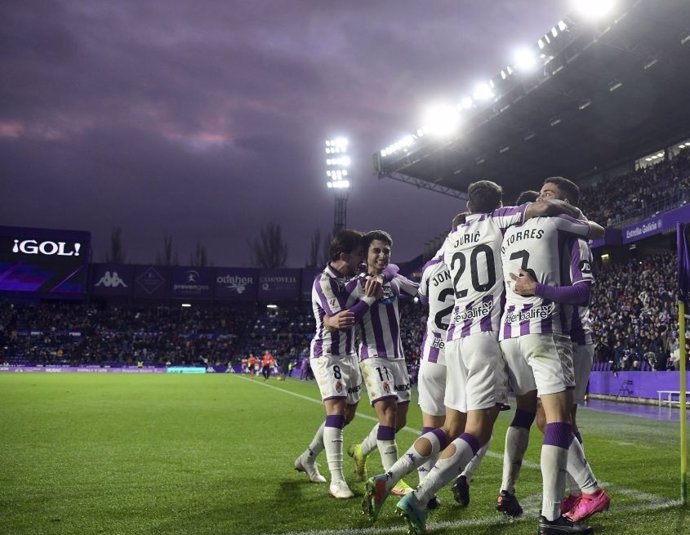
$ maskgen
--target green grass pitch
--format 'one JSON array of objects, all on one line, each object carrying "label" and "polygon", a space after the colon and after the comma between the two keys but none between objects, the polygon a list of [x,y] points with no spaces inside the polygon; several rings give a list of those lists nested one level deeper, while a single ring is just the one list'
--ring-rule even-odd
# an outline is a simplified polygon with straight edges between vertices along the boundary
[{"label": "green grass pitch", "polygon": [[[327,535],[405,533],[404,522],[393,513],[395,498],[391,496],[375,526],[368,522],[359,509],[364,485],[353,478],[351,460],[346,457],[346,473],[357,498],[337,501],[328,495],[327,486],[310,483],[304,475],[293,471],[292,461],[305,448],[324,415],[315,384],[291,380],[282,382],[229,375],[1,374],[0,379],[0,535],[171,534],[208,535]],[[611,510],[590,519],[597,534],[675,535],[690,534],[689,508],[679,502],[679,424],[582,410],[580,418],[588,458],[612,497]],[[535,534],[540,497],[539,447],[542,439],[535,429],[517,490],[526,512],[523,519],[511,523],[493,510],[500,482],[502,442],[510,414],[501,415],[489,453],[471,485],[471,505],[464,509],[454,503],[449,488],[441,492],[442,507],[429,517],[429,526],[436,534]],[[345,432],[345,445],[361,440],[373,425],[372,412],[363,398],[358,416]],[[408,428],[398,434],[399,452],[406,450],[422,427],[417,406],[411,407]],[[371,475],[381,470],[377,452],[368,460]],[[322,473],[328,476],[324,454],[319,459]],[[406,480],[416,485],[416,473]]]}]

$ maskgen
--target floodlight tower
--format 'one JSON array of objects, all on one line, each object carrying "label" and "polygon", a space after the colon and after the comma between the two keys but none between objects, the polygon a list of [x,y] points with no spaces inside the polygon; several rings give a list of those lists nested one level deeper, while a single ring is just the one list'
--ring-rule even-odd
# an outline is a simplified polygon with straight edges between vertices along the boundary
[{"label": "floodlight tower", "polygon": [[335,192],[335,205],[333,234],[346,227],[347,219],[347,202],[350,185],[349,176],[349,169],[351,162],[348,152],[349,141],[343,137],[331,139],[325,141],[327,187]]}]

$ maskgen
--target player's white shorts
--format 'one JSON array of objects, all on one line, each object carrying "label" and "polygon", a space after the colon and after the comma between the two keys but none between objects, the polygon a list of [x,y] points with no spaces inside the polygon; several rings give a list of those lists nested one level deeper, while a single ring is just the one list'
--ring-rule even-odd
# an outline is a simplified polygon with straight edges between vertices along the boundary
[{"label": "player's white shorts", "polygon": [[327,355],[310,358],[310,363],[323,400],[337,398],[346,398],[346,404],[353,405],[359,402],[362,385],[362,379],[358,364],[358,358],[356,354],[344,356]]},{"label": "player's white shorts", "polygon": [[360,366],[364,383],[366,386],[370,401],[372,406],[378,400],[389,397],[397,396],[397,403],[410,402],[410,390],[411,386],[405,361],[402,359],[396,360],[392,360],[376,357],[372,357],[361,361]]},{"label": "player's white shorts", "polygon": [[446,366],[441,364],[430,362],[423,360],[420,364],[418,375],[418,403],[424,413],[434,416],[445,416],[446,410],[444,401],[446,386]]},{"label": "player's white shorts", "polygon": [[587,386],[589,379],[594,357],[594,344],[589,344],[581,345],[573,343],[573,363],[575,380],[574,401],[577,404],[584,403]]},{"label": "player's white shorts", "polygon": [[575,382],[572,354],[572,344],[568,336],[559,334],[528,334],[516,338],[506,339],[500,342],[504,357],[507,364],[510,385],[517,396],[536,389],[539,396],[558,393],[574,388]]},{"label": "player's white shorts", "polygon": [[492,408],[498,404],[505,404],[507,400],[506,378],[504,372],[504,366],[498,341],[495,332],[483,332],[447,342],[445,352],[447,371],[446,393],[444,402],[447,407],[462,412]]}]

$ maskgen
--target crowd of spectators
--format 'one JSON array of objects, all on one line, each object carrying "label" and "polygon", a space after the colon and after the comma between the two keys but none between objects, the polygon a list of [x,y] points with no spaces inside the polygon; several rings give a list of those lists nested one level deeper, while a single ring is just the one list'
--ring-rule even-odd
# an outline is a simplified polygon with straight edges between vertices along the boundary
[{"label": "crowd of spectators", "polygon": [[637,259],[632,259],[623,264],[605,266],[598,273],[591,307],[592,321],[596,346],[596,361],[610,363],[613,370],[641,370],[648,369],[661,370],[677,368],[678,331],[677,326],[677,264],[675,254],[670,252]]},{"label": "crowd of spectators", "polygon": [[660,211],[690,202],[690,149],[684,148],[675,157],[615,178],[602,180],[593,185],[581,188],[582,196],[581,208],[589,218],[606,226],[614,226],[638,218],[649,217]]},{"label": "crowd of spectators", "polygon": [[246,307],[183,308],[178,306],[122,307],[101,307],[79,303],[43,303],[27,305],[13,305],[5,302],[0,305],[0,336],[1,360],[10,364],[100,365],[118,366],[142,364],[147,366],[190,365],[228,361],[253,315]]}]

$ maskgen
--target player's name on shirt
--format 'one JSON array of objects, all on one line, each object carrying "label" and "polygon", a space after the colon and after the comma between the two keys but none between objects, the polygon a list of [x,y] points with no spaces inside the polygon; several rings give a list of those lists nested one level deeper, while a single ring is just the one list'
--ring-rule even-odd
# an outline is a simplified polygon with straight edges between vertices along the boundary
[{"label": "player's name on shirt", "polygon": [[501,252],[504,253],[506,248],[518,241],[530,239],[531,240],[538,240],[543,238],[544,234],[544,229],[538,228],[528,229],[518,230],[511,234],[507,234],[503,241],[501,248]]}]

